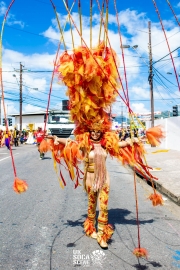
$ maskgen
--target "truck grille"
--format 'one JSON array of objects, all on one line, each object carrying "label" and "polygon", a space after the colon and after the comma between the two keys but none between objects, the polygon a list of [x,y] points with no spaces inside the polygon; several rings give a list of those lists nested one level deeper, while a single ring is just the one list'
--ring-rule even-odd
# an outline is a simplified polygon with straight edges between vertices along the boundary
[{"label": "truck grille", "polygon": [[63,128],[64,129],[58,128],[50,128],[51,135],[55,135],[60,138],[68,138],[71,134],[73,130],[72,128],[65,128],[67,129]]}]

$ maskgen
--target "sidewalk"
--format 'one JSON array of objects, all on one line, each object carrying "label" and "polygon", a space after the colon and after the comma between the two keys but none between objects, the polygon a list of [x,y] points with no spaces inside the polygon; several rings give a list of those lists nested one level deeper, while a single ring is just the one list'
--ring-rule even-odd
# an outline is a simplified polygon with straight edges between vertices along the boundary
[{"label": "sidewalk", "polygon": [[[149,145],[145,145],[145,148],[147,152],[146,157],[148,165],[154,169],[151,170],[151,174],[158,178],[158,180],[153,180],[156,189],[160,192],[164,194],[173,201],[177,204],[180,205],[180,151],[172,150],[159,147],[152,147]],[[170,150],[167,152],[159,152],[165,150]]]}]

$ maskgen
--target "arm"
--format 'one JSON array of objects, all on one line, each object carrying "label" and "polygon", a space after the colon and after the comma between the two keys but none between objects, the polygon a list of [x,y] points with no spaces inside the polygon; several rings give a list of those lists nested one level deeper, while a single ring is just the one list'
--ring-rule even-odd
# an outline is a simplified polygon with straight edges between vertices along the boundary
[{"label": "arm", "polygon": [[142,140],[136,137],[132,138],[134,139],[128,138],[124,141],[121,141],[117,144],[119,144],[119,147],[125,147],[130,145],[131,147],[133,144],[134,143],[140,143],[141,141]]},{"label": "arm", "polygon": [[121,141],[118,143],[119,147],[123,147],[122,148],[127,146],[130,145],[129,141]]},{"label": "arm", "polygon": [[45,138],[49,139],[53,139],[54,140],[54,144],[56,145],[60,143],[65,145],[68,139],[62,138],[58,138],[58,137],[54,135],[55,136],[49,135],[45,135]]}]

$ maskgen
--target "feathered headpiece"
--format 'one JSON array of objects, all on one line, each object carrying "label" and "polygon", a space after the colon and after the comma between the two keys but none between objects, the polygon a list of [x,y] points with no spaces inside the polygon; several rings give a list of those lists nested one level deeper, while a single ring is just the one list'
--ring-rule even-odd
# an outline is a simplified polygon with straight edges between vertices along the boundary
[{"label": "feathered headpiece", "polygon": [[81,134],[89,130],[94,125],[98,123],[100,131],[109,131],[111,128],[111,123],[110,114],[107,112],[109,108],[116,99],[118,90],[121,87],[118,79],[118,75],[114,59],[118,62],[117,56],[114,51],[105,46],[104,41],[95,48],[91,49],[82,46],[75,49],[71,55],[67,51],[59,58],[59,62],[56,70],[59,74],[59,77],[68,88],[66,93],[69,98],[69,101],[71,118],[74,122],[76,127],[74,133],[77,135]]}]

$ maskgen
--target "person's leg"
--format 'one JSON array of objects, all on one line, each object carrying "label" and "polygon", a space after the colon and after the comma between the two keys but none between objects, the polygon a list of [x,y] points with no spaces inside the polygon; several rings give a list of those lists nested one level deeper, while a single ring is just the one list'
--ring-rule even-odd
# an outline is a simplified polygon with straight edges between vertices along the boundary
[{"label": "person's leg", "polygon": [[8,150],[10,150],[10,142],[9,138],[6,138],[5,140],[5,144]]},{"label": "person's leg", "polygon": [[99,192],[98,197],[99,208],[98,225],[98,229],[97,240],[99,244],[102,248],[106,248],[108,247],[107,242],[111,237],[113,233],[113,229],[112,225],[108,224],[108,208],[109,190],[109,186],[108,184],[104,184],[102,188]]},{"label": "person's leg", "polygon": [[97,197],[97,192],[94,192],[90,186],[87,187],[88,203],[88,214],[86,219],[84,223],[84,230],[87,236],[89,236],[96,239],[97,237],[95,226],[96,213]]},{"label": "person's leg", "polygon": [[38,151],[40,155],[40,159],[42,159],[42,154],[39,149],[40,143],[37,143]]}]

